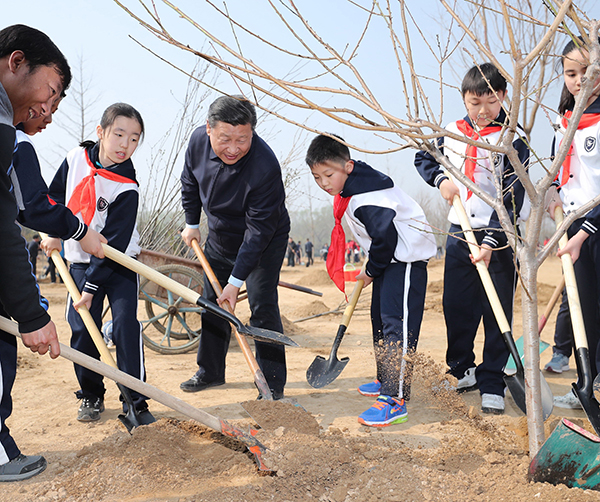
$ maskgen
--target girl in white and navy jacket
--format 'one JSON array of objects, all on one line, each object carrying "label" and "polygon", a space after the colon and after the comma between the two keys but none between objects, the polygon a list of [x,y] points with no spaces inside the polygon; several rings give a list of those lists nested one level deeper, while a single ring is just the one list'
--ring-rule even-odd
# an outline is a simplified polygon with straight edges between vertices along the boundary
[{"label": "girl in white and navy jacket", "polygon": [[[567,214],[577,210],[583,205],[600,194],[600,79],[596,85],[580,120],[567,156],[559,172],[554,185],[548,193],[549,213],[553,218],[555,208],[561,205]],[[600,206],[597,206],[571,224],[567,232],[569,240],[566,246],[558,251],[558,255],[569,253],[573,257],[575,271],[588,343],[592,377],[596,376],[600,367],[600,351],[598,347],[600,340],[600,243]],[[578,45],[572,39],[565,47],[562,54],[564,85],[559,106],[559,115],[553,146],[553,155],[560,146],[575,104],[575,97],[580,91],[582,78],[587,70],[589,55],[582,41],[578,39]],[[556,406],[573,408],[580,407],[579,402],[571,391],[567,395],[555,398]]]},{"label": "girl in white and navy jacket", "polygon": [[305,158],[318,185],[334,197],[334,214],[336,222],[327,259],[327,268],[334,281],[343,292],[344,282],[343,274],[345,237],[341,225],[343,215],[360,247],[367,252],[368,260],[365,270],[357,276],[357,280],[364,280],[365,285],[373,284],[371,311],[374,349],[377,369],[377,380],[358,387],[362,395],[378,396],[376,403],[358,417],[358,421],[364,425],[381,427],[407,421],[406,401],[410,398],[411,363],[408,355],[416,351],[423,314],[427,279],[427,261],[436,253],[436,245],[423,212],[419,205],[393,183],[392,179],[363,162],[350,159],[349,149],[339,141],[321,134],[312,141]]},{"label": "girl in white and navy jacket", "polygon": [[[138,111],[125,103],[117,103],[110,106],[104,113],[100,124],[97,128],[98,142],[87,141],[68,153],[49,188],[49,195],[55,201],[69,207],[78,218],[91,228],[101,233],[112,247],[135,258],[140,250],[136,225],[139,197],[134,167],[130,159],[143,135],[144,130],[143,121]],[[137,319],[138,293],[138,279],[137,274],[107,259],[100,259],[85,252],[75,240],[65,241],[65,258],[71,263],[70,272],[82,294],[81,300],[75,304],[69,299],[67,310],[67,318],[72,330],[71,347],[98,359],[99,354],[77,310],[81,305],[86,305],[99,328],[104,298],[108,296],[113,322],[113,339],[116,346],[118,368],[135,377],[145,381],[144,358],[141,325]],[[75,364],[75,370],[80,386],[76,394],[81,401],[77,419],[84,422],[98,420],[103,409],[105,389],[102,376]],[[135,407],[139,412],[148,413],[146,397],[131,390]],[[123,402],[123,408],[126,413],[127,404]]]}]

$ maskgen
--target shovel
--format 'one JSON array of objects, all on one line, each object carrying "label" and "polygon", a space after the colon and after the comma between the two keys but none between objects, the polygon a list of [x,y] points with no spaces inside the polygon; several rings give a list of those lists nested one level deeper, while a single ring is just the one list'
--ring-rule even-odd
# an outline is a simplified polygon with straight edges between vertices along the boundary
[{"label": "shovel", "polygon": [[[141,393],[166,406],[216,431],[240,441],[244,444],[253,455],[260,471],[273,472],[263,461],[263,454],[267,449],[253,436],[258,431],[252,430],[248,434],[229,423],[200,409],[196,408],[181,400],[161,390],[104,363],[60,343],[60,355],[72,362],[104,376],[122,385]],[[16,323],[0,316],[0,329],[20,338]]]},{"label": "shovel", "polygon": [[[253,374],[254,381],[263,399],[269,400],[273,399],[272,394],[265,377],[254,356],[246,338],[242,336],[233,326],[233,332],[245,358]],[[197,256],[204,271],[208,278],[215,293],[219,297],[222,293],[222,289],[220,284],[201,248],[197,240],[193,239],[191,244]],[[232,309],[227,301],[224,308],[232,315]]]},{"label": "shovel", "polygon": [[[156,421],[152,415],[147,409],[141,412],[136,409],[129,389],[117,382],[117,385],[127,405],[127,414],[119,414],[118,418],[130,433],[136,426],[147,425]],[[103,360],[108,364],[114,368],[118,368],[116,363],[105,343],[102,335],[98,329],[94,320],[87,307],[84,304],[78,311],[93,341]],[[81,300],[81,295],[69,271],[58,250],[54,249],[51,253],[51,257],[74,302]]]},{"label": "shovel", "polygon": [[[578,387],[576,383],[572,384],[573,390],[578,398],[590,422],[596,433],[600,433],[600,408],[598,402],[594,397],[593,390],[592,372],[590,362],[588,345],[585,327],[573,264],[572,257],[568,253],[561,256],[561,261],[566,284],[567,296],[572,323],[579,381],[581,385]],[[555,221],[558,228],[563,221],[563,214],[562,207],[557,207],[555,211]],[[559,241],[559,245],[562,249],[568,242],[568,237],[565,232]]]},{"label": "shovel", "polygon": [[241,334],[249,336],[260,341],[286,345],[294,347],[300,347],[295,341],[284,335],[273,331],[261,328],[244,325],[241,321],[232,314],[205,299],[196,292],[186,287],[172,279],[115,249],[108,245],[103,243],[102,246],[106,257],[137,273],[142,276],[178,295],[190,303],[195,304],[230,322]]},{"label": "shovel", "polygon": [[[526,414],[526,387],[524,369],[507,319],[488,270],[485,264],[479,260],[476,266],[504,340],[516,366],[516,372],[510,376],[505,374],[504,380],[517,406]],[[471,253],[475,256],[478,252],[479,248],[467,215],[459,196],[457,194],[453,199],[453,206],[457,214]],[[544,420],[551,414],[553,407],[553,396],[548,384],[540,370],[541,394],[543,416]]]},{"label": "shovel", "polygon": [[343,317],[332,346],[328,360],[321,356],[317,356],[307,370],[306,375],[307,380],[310,385],[315,388],[321,388],[333,382],[343,370],[349,361],[349,357],[345,357],[340,360],[337,359],[337,352],[350,321],[363,288],[364,284],[364,280],[358,280],[352,293],[351,298],[344,312]]},{"label": "shovel", "polygon": [[560,483],[571,487],[584,488],[596,490],[600,490],[600,463],[598,459],[600,455],[600,438],[573,423],[566,419],[562,419],[551,435],[547,439],[529,465],[528,479],[535,482],[547,482],[555,485]]}]

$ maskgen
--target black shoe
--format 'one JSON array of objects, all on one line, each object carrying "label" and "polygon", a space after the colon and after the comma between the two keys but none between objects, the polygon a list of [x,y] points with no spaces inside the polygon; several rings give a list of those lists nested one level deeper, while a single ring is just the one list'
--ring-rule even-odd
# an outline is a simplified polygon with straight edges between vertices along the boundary
[{"label": "black shoe", "polygon": [[[284,398],[284,392],[282,391],[275,391],[272,389],[271,388],[272,399],[276,401]],[[259,393],[257,400],[261,400],[263,399],[263,395]]]},{"label": "black shoe", "polygon": [[225,381],[224,380],[218,381],[208,382],[210,383],[204,382],[199,376],[195,375],[188,380],[180,384],[180,389],[186,392],[198,392],[210,387],[224,385]]},{"label": "black shoe", "polygon": [[0,482],[25,480],[38,474],[45,470],[47,463],[43,456],[26,456],[21,453],[18,457],[0,466]]},{"label": "black shoe", "polygon": [[83,397],[81,404],[78,410],[77,420],[83,422],[87,422],[98,421],[100,418],[100,414],[105,410],[104,403],[102,398],[95,398]]}]

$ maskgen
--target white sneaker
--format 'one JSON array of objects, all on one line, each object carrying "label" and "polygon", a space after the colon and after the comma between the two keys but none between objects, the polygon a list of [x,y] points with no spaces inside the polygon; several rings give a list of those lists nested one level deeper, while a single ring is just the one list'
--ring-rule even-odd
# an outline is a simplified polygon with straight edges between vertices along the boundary
[{"label": "white sneaker", "polygon": [[580,402],[578,398],[575,394],[573,389],[563,396],[554,396],[554,405],[560,408],[569,409],[583,409]]},{"label": "white sneaker", "polygon": [[497,414],[503,414],[505,409],[504,397],[499,395],[483,393],[482,396],[482,403],[481,408],[484,413]]},{"label": "white sneaker", "polygon": [[476,368],[473,367],[466,370],[463,378],[459,379],[455,389],[459,393],[467,392],[473,390],[477,389],[477,383],[475,373]]}]

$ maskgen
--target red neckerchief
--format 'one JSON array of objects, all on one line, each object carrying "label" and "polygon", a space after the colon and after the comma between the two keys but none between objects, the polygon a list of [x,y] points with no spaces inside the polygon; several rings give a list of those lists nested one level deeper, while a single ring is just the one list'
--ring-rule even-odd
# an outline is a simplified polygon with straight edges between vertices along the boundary
[{"label": "red neckerchief", "polygon": [[75,188],[67,205],[74,215],[81,212],[85,224],[89,226],[94,216],[97,202],[96,200],[95,181],[95,176],[98,175],[109,180],[122,183],[137,183],[135,181],[110,171],[100,168],[95,167],[91,161],[86,149],[85,154],[86,160],[90,168],[90,172],[87,176],[83,178]]},{"label": "red neckerchief", "polygon": [[[456,123],[459,130],[467,137],[476,141],[482,137],[501,130],[503,127],[496,125],[489,125],[482,129],[477,133],[467,121],[463,120],[456,121]],[[469,144],[466,150],[465,170],[465,174],[470,180],[474,182],[474,174],[476,163],[475,159],[477,158],[477,147]],[[472,191],[468,189],[467,200],[472,196]]]},{"label": "red neckerchief", "polygon": [[345,263],[345,234],[341,223],[341,219],[345,212],[350,201],[351,197],[343,197],[338,194],[334,198],[333,210],[335,223],[331,236],[331,244],[328,253],[326,264],[329,275],[338,288],[345,293],[344,267]]},{"label": "red neckerchief", "polygon": [[[569,179],[570,175],[571,158],[573,154],[573,142],[572,142],[562,167],[563,168],[560,186],[561,187],[566,184]],[[594,125],[600,121],[600,114],[596,113],[591,114],[583,114],[578,124],[577,129],[583,129]],[[561,124],[565,130],[568,127],[569,121],[572,115],[572,111],[568,109],[565,113],[561,121]]]}]

